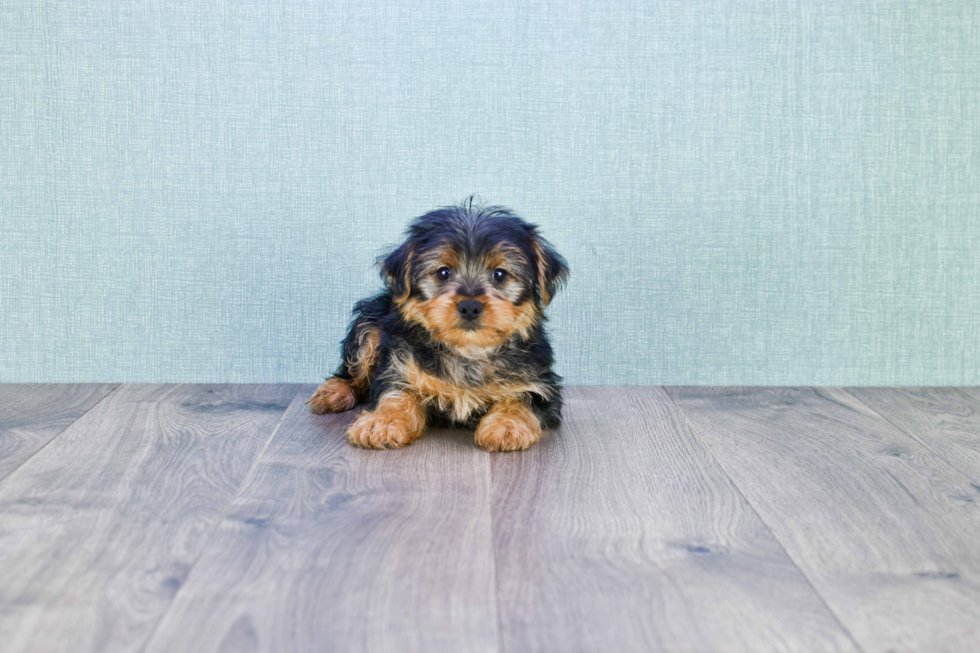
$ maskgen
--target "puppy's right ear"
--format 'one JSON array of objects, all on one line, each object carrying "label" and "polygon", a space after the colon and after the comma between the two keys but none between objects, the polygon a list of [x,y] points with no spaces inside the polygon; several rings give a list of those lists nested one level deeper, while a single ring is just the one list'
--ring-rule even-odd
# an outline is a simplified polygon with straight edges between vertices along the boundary
[{"label": "puppy's right ear", "polygon": [[382,278],[393,295],[396,301],[401,302],[406,300],[411,290],[411,280],[414,256],[414,245],[411,241],[407,241],[388,255],[379,260]]}]

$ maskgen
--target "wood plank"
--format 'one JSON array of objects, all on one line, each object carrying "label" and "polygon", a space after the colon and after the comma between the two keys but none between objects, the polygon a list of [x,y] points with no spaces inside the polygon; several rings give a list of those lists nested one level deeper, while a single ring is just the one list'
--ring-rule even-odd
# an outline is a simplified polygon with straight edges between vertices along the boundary
[{"label": "wood plank", "polygon": [[118,388],[8,477],[0,488],[0,642],[5,653],[24,651],[130,651],[140,649],[205,545],[296,392],[298,386],[203,386],[129,385]]},{"label": "wood plank", "polygon": [[975,388],[846,388],[849,392],[922,444],[949,464],[967,475],[980,491],[980,397]]},{"label": "wood plank", "polygon": [[0,481],[28,459],[114,389],[116,384],[1,384],[0,389]]},{"label": "wood plank", "polygon": [[566,388],[565,426],[528,451],[492,457],[493,513],[503,651],[634,651],[638,650],[795,651],[857,650],[850,638],[699,440],[662,388],[572,388]]},{"label": "wood plank", "polygon": [[[497,649],[490,528],[488,455],[474,446],[471,432],[432,432],[404,450],[370,451],[350,447],[343,434],[354,414],[312,416],[303,405],[293,405],[207,550],[160,625],[147,651],[489,651]],[[316,385],[302,388],[300,398],[311,395]]]},{"label": "wood plank", "polygon": [[667,388],[693,424],[710,450],[865,651],[973,651],[980,635],[980,492],[959,472],[843,390],[803,388]]}]

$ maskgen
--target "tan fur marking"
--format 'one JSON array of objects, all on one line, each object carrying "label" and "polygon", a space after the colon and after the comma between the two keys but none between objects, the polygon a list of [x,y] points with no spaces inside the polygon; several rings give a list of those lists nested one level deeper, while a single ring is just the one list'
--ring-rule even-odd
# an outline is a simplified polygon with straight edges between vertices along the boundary
[{"label": "tan fur marking", "polygon": [[511,262],[511,259],[520,259],[521,256],[520,251],[515,248],[505,245],[501,245],[496,247],[485,255],[483,259],[485,265],[487,269],[492,270],[496,268],[501,267],[506,269]]},{"label": "tan fur marking", "polygon": [[383,397],[379,402],[377,409],[360,415],[347,430],[347,436],[350,443],[359,447],[375,449],[389,449],[405,447],[421,436],[425,426],[425,416],[417,398],[409,393],[397,391]]},{"label": "tan fur marking", "polygon": [[543,305],[546,306],[550,303],[550,297],[547,290],[546,281],[546,267],[544,250],[539,241],[535,239],[532,244],[537,264],[538,284],[540,288],[540,292]]},{"label": "tan fur marking", "polygon": [[413,298],[400,305],[400,311],[407,321],[418,323],[433,334],[435,338],[454,346],[463,348],[496,346],[504,342],[516,332],[525,337],[533,326],[540,320],[540,313],[530,301],[518,307],[491,292],[480,297],[484,309],[480,329],[470,330],[459,328],[457,304],[468,297],[459,295],[441,294],[426,302]]},{"label": "tan fur marking", "polygon": [[459,255],[456,250],[450,247],[444,247],[435,251],[433,259],[435,267],[447,266],[451,268],[456,268],[460,263]]},{"label": "tan fur marking", "polygon": [[399,311],[407,321],[419,324],[427,330],[432,331],[423,308],[426,303],[416,298],[411,298],[399,306]]},{"label": "tan fur marking", "polygon": [[342,412],[352,409],[356,403],[355,391],[349,381],[336,377],[332,377],[319,386],[313,395],[307,402],[312,414],[320,414]]},{"label": "tan fur marking", "polygon": [[362,401],[366,400],[371,380],[371,374],[376,365],[380,350],[380,330],[375,327],[364,327],[357,333],[358,343],[358,349],[354,359],[347,361],[347,367],[352,377],[352,387],[358,399]]},{"label": "tan fur marking", "polygon": [[530,329],[541,320],[541,315],[538,309],[532,301],[526,301],[518,307],[507,301],[494,298],[490,301],[495,305],[487,313],[493,316],[494,323],[487,323],[502,333],[506,333],[507,338],[516,333],[525,338],[529,336]]},{"label": "tan fur marking", "polygon": [[449,415],[458,422],[464,422],[472,415],[485,409],[495,402],[510,398],[519,398],[531,394],[549,396],[550,392],[546,387],[535,383],[507,383],[491,382],[475,386],[464,386],[430,374],[422,370],[415,361],[409,361],[402,366],[402,381],[407,384],[413,394],[417,395],[423,405],[434,404],[440,411]]},{"label": "tan fur marking", "polygon": [[407,254],[404,267],[404,285],[405,289],[403,295],[393,298],[396,304],[400,305],[404,303],[411,293],[411,279],[415,252],[413,248]]},{"label": "tan fur marking", "polygon": [[475,441],[477,445],[490,452],[524,450],[541,439],[543,432],[540,423],[528,405],[518,399],[508,398],[496,403],[482,419],[475,432]]}]

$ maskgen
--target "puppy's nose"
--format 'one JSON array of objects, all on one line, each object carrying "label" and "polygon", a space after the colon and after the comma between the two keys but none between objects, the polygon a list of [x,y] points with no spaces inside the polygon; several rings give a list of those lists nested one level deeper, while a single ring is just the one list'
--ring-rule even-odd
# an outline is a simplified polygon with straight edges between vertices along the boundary
[{"label": "puppy's nose", "polygon": [[470,299],[461,301],[458,303],[457,308],[459,315],[466,320],[473,320],[481,316],[483,309],[483,304],[479,301]]}]

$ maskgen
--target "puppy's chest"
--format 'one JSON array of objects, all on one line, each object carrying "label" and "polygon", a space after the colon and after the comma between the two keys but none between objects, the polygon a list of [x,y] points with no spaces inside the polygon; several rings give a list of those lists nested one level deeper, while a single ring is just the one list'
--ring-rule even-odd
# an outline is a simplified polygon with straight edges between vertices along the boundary
[{"label": "puppy's chest", "polygon": [[426,370],[413,361],[404,367],[404,380],[425,404],[433,406],[456,422],[465,422],[475,415],[484,412],[495,402],[509,396],[515,396],[526,390],[525,385],[506,378],[501,369],[491,361],[473,361],[454,359],[443,359],[438,372]]}]

